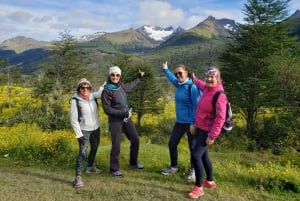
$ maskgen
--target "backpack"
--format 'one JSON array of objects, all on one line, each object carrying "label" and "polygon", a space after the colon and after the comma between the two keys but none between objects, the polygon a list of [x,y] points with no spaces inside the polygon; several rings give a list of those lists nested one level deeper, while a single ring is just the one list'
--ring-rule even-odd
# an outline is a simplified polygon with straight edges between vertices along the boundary
[{"label": "backpack", "polygon": [[[229,101],[228,101],[226,105],[226,116],[224,124],[222,128],[222,131],[225,132],[230,132],[232,130],[233,126],[233,121],[231,105]],[[216,103],[218,98],[221,93],[222,93],[226,94],[225,93],[223,90],[219,90],[221,91],[218,91],[214,94],[212,102],[214,111],[216,111]]]}]

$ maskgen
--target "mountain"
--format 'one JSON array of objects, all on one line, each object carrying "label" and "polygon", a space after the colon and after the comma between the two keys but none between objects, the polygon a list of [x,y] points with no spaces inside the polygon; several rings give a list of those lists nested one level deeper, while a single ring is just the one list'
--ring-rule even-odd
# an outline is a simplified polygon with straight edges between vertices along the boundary
[{"label": "mountain", "polygon": [[162,28],[157,26],[150,26],[145,25],[137,29],[138,32],[140,33],[151,42],[154,44],[158,44],[158,45],[172,37],[178,34],[182,31],[185,30],[180,27],[179,27],[176,29],[175,29],[171,26],[166,28]]},{"label": "mountain", "polygon": [[300,11],[298,10],[294,12],[286,21],[288,24],[290,31],[290,36],[297,36],[299,41],[300,41]]},{"label": "mountain", "polygon": [[78,40],[78,42],[90,41],[99,37],[107,33],[105,32],[97,32],[92,34],[86,35],[84,35],[80,37],[76,40]]},{"label": "mountain", "polygon": [[22,36],[17,36],[17,37],[7,40],[6,40],[1,44],[0,45],[0,49],[3,50],[11,50],[17,53],[19,53],[23,52],[27,50],[41,48],[49,48],[51,44],[50,42],[42,41],[38,41],[34,39]]},{"label": "mountain", "polygon": [[221,19],[219,20],[211,16],[205,19],[205,20],[194,27],[190,29],[182,31],[165,42],[160,45],[159,48],[164,48],[162,47],[170,46],[191,45],[196,43],[200,43],[204,42],[213,38],[224,38],[230,35],[230,31],[234,31],[236,28],[236,24],[234,20],[226,19]]},{"label": "mountain", "polygon": [[49,49],[51,46],[51,42],[39,41],[31,38],[20,36],[16,37],[8,40],[6,40],[1,44],[0,45],[0,58],[6,58],[8,61],[9,65],[19,65],[23,67],[22,70],[23,73],[30,74],[34,72],[39,68],[38,66],[34,66],[28,67],[28,65],[33,63],[34,62],[39,61],[43,58],[47,57],[49,54]]},{"label": "mountain", "polygon": [[[93,34],[83,36],[77,39],[78,43],[77,48],[82,50],[87,67],[97,68],[100,64],[107,67],[117,54],[137,54],[155,66],[159,66],[162,61],[168,58],[168,61],[173,60],[174,63],[184,63],[193,66],[200,65],[197,59],[198,55],[202,55],[206,54],[204,61],[210,63],[214,62],[215,57],[210,55],[219,54],[222,48],[231,32],[236,30],[236,24],[234,20],[224,18],[222,19],[217,19],[210,15],[206,19],[190,29],[185,30],[179,27],[175,28],[171,27],[163,28],[156,26],[147,25],[134,29],[132,28],[111,33],[101,32],[97,32]],[[22,62],[23,72],[30,74],[40,67],[39,66],[49,54],[49,48],[51,43],[43,41],[39,41],[21,36],[4,41],[0,46],[0,58],[7,58],[11,66]],[[286,20],[289,24],[292,35],[300,36],[300,11],[298,10]],[[190,58],[190,61],[181,61],[181,54],[186,58]]]}]

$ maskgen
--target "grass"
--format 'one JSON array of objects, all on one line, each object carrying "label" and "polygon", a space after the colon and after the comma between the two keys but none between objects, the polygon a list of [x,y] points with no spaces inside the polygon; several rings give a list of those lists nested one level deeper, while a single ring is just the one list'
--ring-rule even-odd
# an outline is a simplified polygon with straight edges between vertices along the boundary
[{"label": "grass", "polygon": [[[174,201],[179,200],[189,200],[187,194],[193,186],[193,183],[189,183],[186,179],[186,173],[189,167],[189,153],[184,139],[179,146],[179,173],[175,175],[167,176],[160,175],[160,170],[169,165],[169,155],[167,145],[158,145],[141,143],[140,152],[140,162],[145,165],[145,169],[141,170],[132,169],[128,165],[129,145],[127,140],[123,142],[120,156],[121,170],[124,174],[124,178],[114,178],[109,173],[109,160],[110,144],[100,145],[97,156],[96,163],[97,167],[103,170],[101,174],[89,174],[83,173],[83,179],[85,187],[81,189],[73,189],[72,182],[74,178],[74,165],[76,150],[74,150],[74,157],[65,161],[73,161],[59,166],[36,161],[26,161],[16,160],[9,156],[5,157],[1,156],[0,162],[1,200],[9,201],[12,200],[16,201],[20,200],[25,201],[69,201],[79,201],[92,200],[111,201],[170,200]],[[273,172],[280,167],[286,167],[287,162],[279,158],[275,158],[267,154],[263,155],[256,153],[223,153],[211,151],[211,158],[213,162],[215,172],[214,174],[218,186],[217,189],[205,189],[205,195],[200,198],[200,200],[213,201],[217,200],[228,201],[300,201],[300,193],[281,190],[259,190],[258,187],[260,180],[257,174],[260,170],[264,174],[268,174],[269,171],[268,166],[260,167],[256,167],[257,162],[261,162],[272,161]],[[289,174],[294,176],[299,186],[299,167],[287,167]]]}]

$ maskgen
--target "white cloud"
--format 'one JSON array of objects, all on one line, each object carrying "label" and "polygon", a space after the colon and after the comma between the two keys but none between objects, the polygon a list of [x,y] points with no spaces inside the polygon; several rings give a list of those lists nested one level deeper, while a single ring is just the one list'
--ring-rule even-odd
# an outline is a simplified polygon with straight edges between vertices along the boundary
[{"label": "white cloud", "polygon": [[184,14],[183,10],[177,8],[173,8],[169,3],[161,1],[154,1],[146,0],[148,1],[143,1],[138,3],[138,9],[136,14],[135,17],[136,20],[134,25],[136,26],[149,25],[154,25],[162,27],[165,27],[173,25],[174,26],[178,26],[184,19]]}]

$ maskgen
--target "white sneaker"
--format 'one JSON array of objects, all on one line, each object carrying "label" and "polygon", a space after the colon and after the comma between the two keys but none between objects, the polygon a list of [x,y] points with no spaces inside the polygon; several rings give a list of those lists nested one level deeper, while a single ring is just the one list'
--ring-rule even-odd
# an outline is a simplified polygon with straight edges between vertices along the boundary
[{"label": "white sneaker", "polygon": [[86,172],[87,173],[99,173],[102,171],[94,166],[91,167],[87,167]]},{"label": "white sneaker", "polygon": [[161,172],[161,174],[166,175],[168,175],[173,174],[178,172],[178,168],[176,167],[174,167],[170,166],[170,167],[162,169]]},{"label": "white sneaker", "polygon": [[84,185],[82,181],[81,176],[77,175],[79,176],[76,176],[74,180],[73,185],[75,188],[80,188],[84,186]]},{"label": "white sneaker", "polygon": [[187,177],[188,181],[195,181],[195,169],[193,168],[192,167],[189,171],[189,173]]}]

